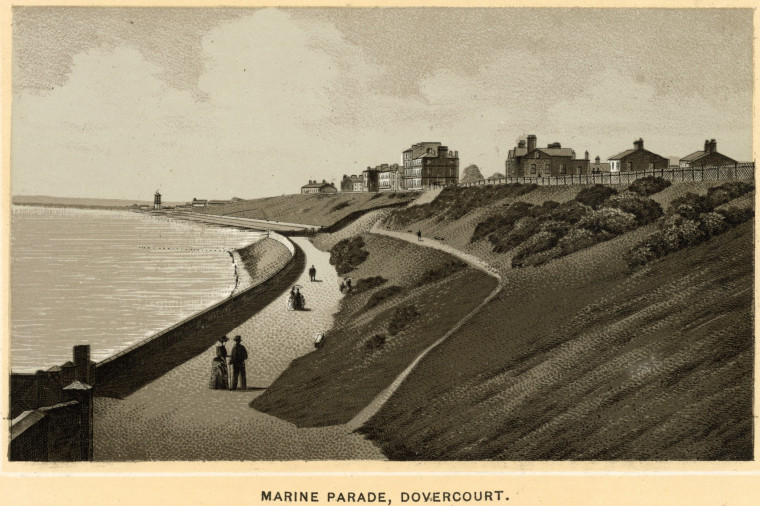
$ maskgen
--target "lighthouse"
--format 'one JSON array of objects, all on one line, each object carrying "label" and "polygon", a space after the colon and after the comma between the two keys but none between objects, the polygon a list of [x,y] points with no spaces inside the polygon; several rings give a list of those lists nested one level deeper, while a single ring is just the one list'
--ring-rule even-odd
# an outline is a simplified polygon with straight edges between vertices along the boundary
[{"label": "lighthouse", "polygon": [[161,210],[162,208],[161,199],[161,195],[158,190],[155,192],[154,199],[154,210]]}]

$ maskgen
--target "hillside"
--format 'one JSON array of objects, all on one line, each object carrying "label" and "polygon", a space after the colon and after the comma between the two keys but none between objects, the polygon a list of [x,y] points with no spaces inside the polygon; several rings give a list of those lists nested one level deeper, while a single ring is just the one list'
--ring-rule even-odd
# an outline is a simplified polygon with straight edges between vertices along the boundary
[{"label": "hillside", "polygon": [[[364,247],[368,253],[365,261],[347,274],[353,279],[354,289],[343,298],[333,328],[326,334],[324,347],[293,361],[289,368],[259,397],[253,401],[252,407],[300,426],[319,426],[345,423],[350,420],[401,373],[421,351],[445,334],[457,321],[465,316],[495,288],[496,280],[481,272],[465,266],[446,254],[377,235],[363,234]],[[390,262],[397,255],[406,259],[403,263]]]},{"label": "hillside", "polygon": [[[684,183],[642,197],[605,200],[597,209],[585,206],[586,217],[607,213],[605,206],[656,202],[667,216],[655,222],[630,218],[629,227],[537,267],[512,268],[513,249],[499,254],[487,239],[472,240],[476,227],[490,217],[525,208],[554,227],[567,210],[578,210],[579,187],[484,187],[444,191],[427,204],[386,212],[385,227],[398,231],[421,230],[426,241],[436,239],[488,261],[502,273],[505,289],[471,320],[423,359],[379,412],[360,429],[394,460],[572,460],[744,460],[752,458],[753,316],[753,225],[738,219],[711,236],[694,236],[680,248],[631,272],[623,257],[674,218],[671,204],[697,202],[688,193],[703,195],[722,183]],[[359,359],[359,343],[386,321],[372,323],[357,333],[348,332],[357,307],[348,303],[341,310],[333,354],[326,347],[294,364],[268,392],[267,404],[255,406],[301,425],[341,424],[388,381],[382,365]],[[360,265],[356,277],[386,276],[400,266],[414,265],[415,245],[385,246],[376,251],[393,251]],[[463,297],[453,284],[441,302],[441,315],[457,310],[464,301],[475,302],[474,293]],[[724,203],[715,200],[715,211],[752,207],[753,192]],[[336,243],[320,235],[314,242],[329,247]],[[420,339],[428,338],[427,324],[416,331]],[[364,234],[368,245],[382,238]]]},{"label": "hillside", "polygon": [[372,209],[405,205],[417,196],[417,194],[405,193],[340,193],[336,194],[312,194],[308,195],[298,194],[248,200],[224,205],[194,208],[194,212],[246,218],[321,226],[328,227],[344,220],[348,220]]}]

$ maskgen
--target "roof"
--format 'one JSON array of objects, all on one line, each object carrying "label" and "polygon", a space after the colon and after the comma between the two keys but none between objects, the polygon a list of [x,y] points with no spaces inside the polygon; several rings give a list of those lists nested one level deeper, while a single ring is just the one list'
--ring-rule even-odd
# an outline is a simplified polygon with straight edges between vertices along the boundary
[{"label": "roof", "polygon": [[62,389],[67,391],[74,390],[91,390],[93,387],[89,385],[78,380],[76,380],[72,382],[72,383]]},{"label": "roof", "polygon": [[535,151],[539,151],[553,157],[573,157],[573,150],[570,148],[536,148]]},{"label": "roof", "polygon": [[331,185],[333,184],[324,182],[325,183],[310,183],[303,186],[300,188],[321,188],[327,186],[333,186]]},{"label": "roof", "polygon": [[57,366],[53,366],[48,369],[47,368],[47,372],[58,372],[62,371],[62,369],[61,367],[56,365]]},{"label": "roof", "polygon": [[527,148],[523,147],[516,147],[513,149],[513,153],[515,157],[525,156],[527,153]]},{"label": "roof", "polygon": [[702,151],[697,151],[685,157],[681,158],[681,161],[694,161],[700,158],[709,153],[710,152]]},{"label": "roof", "polygon": [[625,151],[613,156],[608,158],[608,160],[616,160],[621,159],[627,156],[636,151],[635,149],[629,149]]},{"label": "roof", "polygon": [[32,410],[29,410],[22,413],[11,421],[11,439],[15,438],[34,425],[47,415],[47,414]]}]

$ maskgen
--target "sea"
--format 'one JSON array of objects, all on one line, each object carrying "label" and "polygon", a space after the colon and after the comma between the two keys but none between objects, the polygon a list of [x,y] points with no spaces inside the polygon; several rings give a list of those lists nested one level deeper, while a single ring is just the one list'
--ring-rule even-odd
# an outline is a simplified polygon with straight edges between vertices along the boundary
[{"label": "sea", "polygon": [[79,344],[91,344],[91,360],[99,361],[231,295],[239,286],[243,267],[235,263],[233,252],[257,241],[265,235],[260,232],[240,230],[172,219],[165,216],[114,210],[13,206],[11,224],[11,365],[13,372],[33,372],[72,360],[72,346]]}]

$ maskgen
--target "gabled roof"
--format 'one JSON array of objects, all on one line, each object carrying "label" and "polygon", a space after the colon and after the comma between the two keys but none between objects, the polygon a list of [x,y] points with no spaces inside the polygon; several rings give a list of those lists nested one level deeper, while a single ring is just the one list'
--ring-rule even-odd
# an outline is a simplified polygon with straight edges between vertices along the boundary
[{"label": "gabled roof", "polygon": [[300,188],[321,188],[327,186],[332,186],[332,183],[328,183],[324,182],[326,183],[310,183],[303,186]]},{"label": "gabled roof", "polygon": [[516,157],[525,156],[527,153],[527,148],[523,147],[515,147],[513,150],[513,156]]},{"label": "gabled roof", "polygon": [[608,160],[616,160],[621,159],[627,156],[636,151],[635,149],[629,149],[625,151],[613,156],[608,158]]},{"label": "gabled roof", "polygon": [[704,156],[710,152],[702,151],[698,151],[684,157],[680,159],[682,160],[680,161],[694,161]]},{"label": "gabled roof", "polygon": [[573,157],[573,150],[570,148],[536,148],[535,151],[539,151],[553,157]]}]

